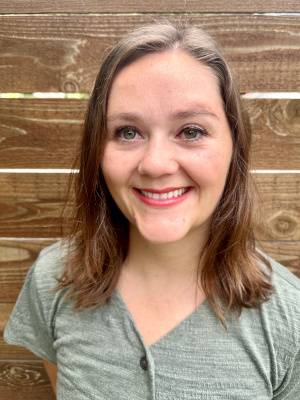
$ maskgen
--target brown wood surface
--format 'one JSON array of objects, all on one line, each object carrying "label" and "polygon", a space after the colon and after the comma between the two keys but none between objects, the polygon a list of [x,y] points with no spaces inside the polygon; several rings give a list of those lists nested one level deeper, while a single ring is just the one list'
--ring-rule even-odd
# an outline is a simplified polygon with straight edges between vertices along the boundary
[{"label": "brown wood surface", "polygon": [[55,400],[54,394],[50,385],[49,380],[41,361],[22,361],[0,360],[0,400]]},{"label": "brown wood surface", "polygon": [[161,1],[155,0],[151,1],[129,0],[69,0],[66,2],[59,0],[53,0],[50,2],[46,0],[33,1],[29,0],[1,0],[0,5],[0,13],[49,13],[62,12],[85,13],[96,12],[107,13],[152,12],[215,12],[219,13],[226,12],[300,12],[299,0],[267,0],[263,1],[253,0],[215,0],[211,1],[203,0],[169,0]]},{"label": "brown wood surface", "polygon": [[[0,168],[71,168],[79,143],[84,114],[87,104],[87,100],[63,99],[0,99]],[[296,169],[300,167],[300,100],[265,100],[243,99],[243,103],[248,114],[253,135],[252,168],[269,169]]]},{"label": "brown wood surface", "polygon": [[243,103],[247,112],[253,138],[251,155],[252,163],[252,168],[259,169],[300,169],[300,99],[296,100],[272,100],[268,99],[252,100],[243,99]]},{"label": "brown wood surface", "polygon": [[[0,237],[28,237],[53,238],[61,235],[60,229],[62,205],[66,198],[66,186],[68,174],[51,174],[1,173],[0,178],[0,185],[1,189],[0,200],[1,217],[0,222]],[[300,185],[300,174],[254,174],[254,179],[261,194],[261,203],[259,207],[262,213],[266,228],[258,231],[260,240],[300,240],[300,211],[299,207]],[[69,209],[67,207],[65,215],[67,218]]]},{"label": "brown wood surface", "polygon": [[[0,337],[0,360],[18,360],[22,361],[27,360],[38,360],[38,357],[37,357],[32,353],[24,348],[20,346],[8,345],[3,339],[1,335]],[[12,305],[12,303],[9,304]],[[1,312],[1,307],[0,310]],[[0,385],[1,387],[1,382]]]},{"label": "brown wood surface", "polygon": [[[90,92],[104,49],[116,42],[122,35],[136,27],[159,19],[158,14],[86,14],[58,15],[33,15],[29,18],[25,15],[0,15],[0,31],[2,42],[0,53],[1,64],[0,91],[5,92],[61,91],[66,92]],[[213,14],[165,15],[175,21],[179,20],[202,26],[218,40],[239,79],[241,91],[300,91],[300,51],[300,25],[298,16],[282,16],[238,14],[231,15]]]},{"label": "brown wood surface", "polygon": [[60,224],[60,216],[66,197],[66,185],[68,176],[64,174],[9,174],[1,173],[0,178],[1,195],[0,200],[1,217],[0,222],[0,236],[9,237],[44,237],[42,238],[56,237],[61,235]]},{"label": "brown wood surface", "polygon": [[289,270],[300,278],[300,241],[259,241],[258,245],[265,253],[269,255],[274,259],[288,268]]},{"label": "brown wood surface", "polygon": [[83,100],[53,99],[0,99],[0,168],[71,168],[76,151],[76,147],[79,142],[83,119],[87,101]]},{"label": "brown wood surface", "polygon": [[255,174],[254,176],[256,185],[259,192],[259,196],[257,206],[259,224],[256,230],[257,236],[259,240],[296,241],[300,241],[300,174]]},{"label": "brown wood surface", "polygon": [[[46,239],[40,240],[36,239],[26,240],[4,240],[0,238],[0,302],[14,302],[17,297],[29,268],[36,259],[41,249],[53,243],[59,239]],[[1,319],[1,308],[0,310],[0,333],[3,326],[3,322]]]}]

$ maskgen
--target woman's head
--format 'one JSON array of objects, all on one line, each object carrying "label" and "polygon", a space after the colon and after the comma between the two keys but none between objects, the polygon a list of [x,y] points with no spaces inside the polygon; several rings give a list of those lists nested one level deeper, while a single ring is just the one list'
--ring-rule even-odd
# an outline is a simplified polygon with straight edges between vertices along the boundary
[{"label": "woman's head", "polygon": [[[181,26],[164,20],[135,30],[126,35],[105,55],[94,86],[87,109],[80,152],[80,168],[75,180],[75,204],[70,239],[75,239],[75,249],[69,259],[60,287],[70,286],[70,297],[76,300],[76,308],[82,308],[103,303],[111,294],[115,286],[128,249],[129,221],[137,226],[143,235],[154,241],[157,231],[150,231],[149,220],[130,206],[131,200],[138,202],[138,198],[128,197],[128,187],[163,189],[169,184],[196,188],[198,193],[191,204],[207,207],[205,212],[201,217],[201,210],[192,210],[193,221],[201,222],[203,215],[211,217],[201,223],[206,230],[204,245],[199,239],[199,246],[203,245],[201,256],[201,287],[220,320],[224,323],[224,313],[219,303],[227,304],[227,309],[240,311],[243,306],[249,307],[256,306],[266,299],[272,287],[256,261],[260,260],[270,268],[268,261],[256,250],[253,229],[249,166],[250,134],[244,125],[238,92],[227,63],[211,37],[203,30],[194,26]],[[172,112],[178,111],[181,97],[185,107],[191,108],[189,92],[194,102],[202,100],[212,114],[217,113],[223,123],[218,125],[214,118],[202,115],[200,123],[210,124],[215,135],[202,136],[198,149],[183,143],[180,139],[194,137],[196,130],[186,131],[169,117]],[[141,143],[128,145],[130,157],[127,164],[124,142],[113,141],[109,135],[117,132],[107,118],[121,111],[141,113],[138,131],[126,128],[118,131],[115,137],[131,139],[141,134]],[[169,240],[176,240],[178,226],[175,222],[173,238],[171,231],[164,231]],[[209,180],[205,176],[205,157],[200,155],[206,155],[209,168]],[[170,103],[164,87],[159,87],[159,79],[170,91]],[[201,183],[205,188],[206,198],[201,199]],[[135,99],[131,89],[135,90],[141,101]],[[165,153],[161,154],[159,147],[162,143]],[[180,226],[182,236],[187,226]],[[154,82],[147,82],[147,76],[149,80],[158,75]],[[214,184],[215,191],[209,187],[209,182]],[[134,125],[124,120],[126,127]],[[147,98],[149,94],[149,106],[147,110]],[[195,125],[201,125],[197,118]],[[197,158],[200,162],[197,172]]]},{"label": "woman's head", "polygon": [[143,56],[119,71],[111,86],[107,105],[107,135],[102,164],[102,171],[111,194],[119,208],[130,222],[133,230],[148,241],[157,243],[176,242],[182,248],[184,241],[190,245],[193,241],[200,250],[209,229],[210,218],[220,199],[223,191],[232,156],[232,138],[219,90],[217,78],[210,68],[200,63],[182,49],[174,48]]},{"label": "woman's head", "polygon": [[[113,222],[122,225],[118,227],[117,232],[124,231],[124,226],[128,223],[121,216],[112,201],[104,179],[101,168],[103,153],[109,128],[113,125],[107,122],[107,114],[111,90],[113,90],[113,108],[114,114],[120,104],[125,109],[126,100],[124,92],[114,93],[114,82],[120,81],[120,76],[138,61],[146,63],[151,54],[154,60],[162,60],[164,54],[172,54],[177,58],[179,53],[194,62],[195,68],[199,65],[199,77],[201,78],[201,67],[210,77],[215,79],[214,87],[210,87],[213,94],[217,85],[219,92],[219,99],[226,117],[232,137],[233,148],[232,160],[224,194],[215,213],[218,220],[223,219],[223,215],[232,221],[233,203],[228,199],[235,199],[237,206],[245,205],[246,181],[248,177],[248,161],[250,137],[244,129],[239,102],[239,94],[235,86],[228,66],[213,40],[206,32],[193,26],[180,27],[168,22],[158,24],[148,25],[134,31],[126,36],[106,55],[97,77],[87,113],[80,172],[80,181],[87,186],[86,191],[86,199],[90,204],[89,210],[95,208],[94,214],[100,212],[99,205],[99,196],[103,202],[101,209],[105,207]],[[211,100],[209,94],[199,91],[199,102],[204,99],[208,104]],[[147,186],[151,188],[160,188],[166,182],[158,183],[153,180]],[[186,82],[186,86],[181,85],[183,89],[187,87],[190,78],[182,75],[182,83]],[[188,93],[178,93],[177,105],[183,96],[188,99]],[[127,85],[127,97],[133,98],[129,85]],[[145,106],[148,93],[145,90],[143,102]],[[191,86],[191,93],[195,99],[196,91]],[[136,81],[139,82],[141,76],[136,76]],[[145,182],[139,182],[143,188]],[[201,82],[197,86],[201,90]],[[171,76],[171,71],[165,71]],[[212,220],[212,225],[217,222]],[[118,95],[123,97],[118,99]]]}]

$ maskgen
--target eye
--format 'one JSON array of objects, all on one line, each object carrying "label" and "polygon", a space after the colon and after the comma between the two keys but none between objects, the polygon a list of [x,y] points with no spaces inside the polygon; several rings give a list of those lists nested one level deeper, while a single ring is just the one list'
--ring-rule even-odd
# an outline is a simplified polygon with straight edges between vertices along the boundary
[{"label": "eye", "polygon": [[128,126],[124,126],[126,127],[121,127],[116,130],[115,133],[115,137],[122,140],[126,141],[130,141],[136,139],[137,133],[136,129],[132,127]]},{"label": "eye", "polygon": [[207,133],[206,129],[197,127],[186,127],[188,128],[184,128],[182,131],[184,135],[186,140],[191,141],[197,140],[204,136],[208,135],[208,131]]}]

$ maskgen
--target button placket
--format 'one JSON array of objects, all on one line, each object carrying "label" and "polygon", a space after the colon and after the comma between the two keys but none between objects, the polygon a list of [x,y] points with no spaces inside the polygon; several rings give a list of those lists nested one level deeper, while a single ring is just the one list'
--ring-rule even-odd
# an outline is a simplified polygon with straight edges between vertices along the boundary
[{"label": "button placket", "polygon": [[148,362],[146,356],[142,356],[140,359],[140,365],[142,369],[146,371],[147,369],[148,371]]}]

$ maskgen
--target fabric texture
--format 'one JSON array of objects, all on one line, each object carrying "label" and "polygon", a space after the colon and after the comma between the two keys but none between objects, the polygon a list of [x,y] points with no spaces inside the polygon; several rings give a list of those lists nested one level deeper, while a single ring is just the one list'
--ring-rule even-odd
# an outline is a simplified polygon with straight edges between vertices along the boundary
[{"label": "fabric texture", "polygon": [[22,289],[4,332],[4,340],[8,343],[25,347],[41,358],[57,364],[58,369],[57,386],[57,400],[143,400],[147,399],[166,400],[254,400],[300,400],[300,280],[280,264],[270,258],[273,267],[272,280],[277,292],[258,309],[243,309],[240,318],[232,317],[227,322],[228,328],[226,332],[206,301],[168,333],[151,346],[145,345],[126,306],[116,289],[109,301],[103,306],[78,312],[74,311],[70,300],[63,299],[66,289],[55,292],[56,280],[62,273],[62,262],[65,249],[61,241],[42,250],[38,258],[29,271]]}]

